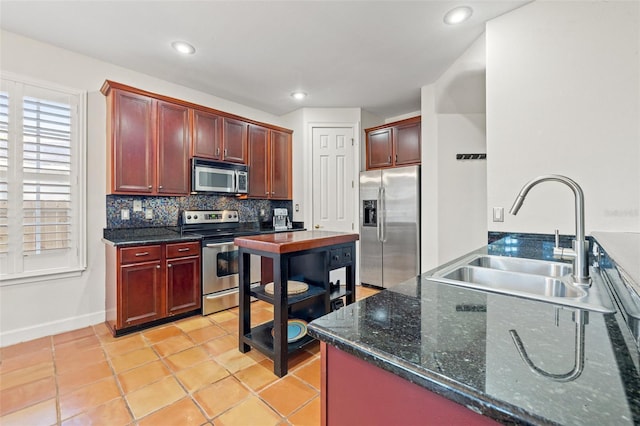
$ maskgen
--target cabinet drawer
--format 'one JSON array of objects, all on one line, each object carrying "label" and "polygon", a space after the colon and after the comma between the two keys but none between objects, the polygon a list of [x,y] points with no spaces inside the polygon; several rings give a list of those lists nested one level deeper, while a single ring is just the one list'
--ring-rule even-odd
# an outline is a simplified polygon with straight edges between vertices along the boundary
[{"label": "cabinet drawer", "polygon": [[123,248],[120,250],[120,254],[121,264],[135,263],[158,260],[161,258],[161,245],[151,245],[149,246],[141,246],[137,247]]},{"label": "cabinet drawer", "polygon": [[351,247],[347,247],[342,249],[342,263],[344,264],[348,264],[352,263],[353,257],[352,249]]},{"label": "cabinet drawer", "polygon": [[179,257],[199,255],[200,253],[200,242],[188,242],[186,243],[174,243],[166,245],[166,258],[174,258]]},{"label": "cabinet drawer", "polygon": [[345,247],[341,248],[330,249],[330,266],[333,267],[343,266],[351,264],[353,259],[353,253],[351,247]]}]

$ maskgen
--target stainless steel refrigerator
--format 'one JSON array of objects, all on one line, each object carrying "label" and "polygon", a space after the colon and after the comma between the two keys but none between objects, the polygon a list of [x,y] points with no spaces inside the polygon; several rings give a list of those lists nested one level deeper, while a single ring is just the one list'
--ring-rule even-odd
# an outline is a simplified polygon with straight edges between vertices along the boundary
[{"label": "stainless steel refrigerator", "polygon": [[415,277],[420,273],[420,166],[414,166],[360,172],[360,282],[366,284],[386,288]]}]

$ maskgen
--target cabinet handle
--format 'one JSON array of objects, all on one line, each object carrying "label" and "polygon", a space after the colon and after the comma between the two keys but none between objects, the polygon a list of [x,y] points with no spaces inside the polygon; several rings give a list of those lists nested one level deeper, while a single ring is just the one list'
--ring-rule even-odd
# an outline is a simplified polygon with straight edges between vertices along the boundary
[{"label": "cabinet handle", "polygon": [[150,185],[149,184],[148,189],[152,189],[152,185]]},{"label": "cabinet handle", "polygon": [[172,264],[169,264],[167,265],[169,269],[170,268],[172,267]]},{"label": "cabinet handle", "polygon": [[275,192],[271,192],[271,195],[275,195]]},{"label": "cabinet handle", "polygon": [[391,163],[391,156],[389,156],[388,159],[388,163]]},{"label": "cabinet handle", "polygon": [[136,253],[135,255],[136,257],[149,255],[149,252],[139,252],[141,253]]},{"label": "cabinet handle", "polygon": [[160,269],[160,265],[158,265],[157,264],[156,269]]},{"label": "cabinet handle", "polygon": [[224,157],[227,157],[227,149],[224,149]]},{"label": "cabinet handle", "polygon": [[216,154],[214,155],[219,156],[220,154],[220,148],[218,148],[220,147],[216,148]]},{"label": "cabinet handle", "polygon": [[398,160],[398,156],[396,153],[395,157],[395,161],[397,164]]},{"label": "cabinet handle", "polygon": [[265,195],[269,195],[269,194],[268,190],[265,194]]},{"label": "cabinet handle", "polygon": [[178,249],[178,252],[185,252],[191,250],[188,248],[182,248]]},{"label": "cabinet handle", "polygon": [[161,185],[157,188],[159,189],[163,189],[163,186]]}]

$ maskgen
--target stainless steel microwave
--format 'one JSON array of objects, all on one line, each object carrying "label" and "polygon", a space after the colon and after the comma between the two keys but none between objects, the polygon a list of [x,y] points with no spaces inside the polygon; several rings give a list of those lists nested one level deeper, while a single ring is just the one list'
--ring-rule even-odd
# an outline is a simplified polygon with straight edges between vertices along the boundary
[{"label": "stainless steel microwave", "polygon": [[248,170],[246,165],[219,162],[197,158],[192,159],[192,192],[203,193],[247,194],[248,190]]}]

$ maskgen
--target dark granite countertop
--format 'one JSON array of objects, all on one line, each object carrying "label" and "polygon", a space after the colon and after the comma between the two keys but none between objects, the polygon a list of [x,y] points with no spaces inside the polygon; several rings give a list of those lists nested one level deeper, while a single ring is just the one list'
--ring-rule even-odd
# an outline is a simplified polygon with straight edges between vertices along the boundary
[{"label": "dark granite countertop", "polygon": [[107,244],[120,247],[140,245],[158,244],[170,242],[193,241],[197,241],[201,240],[201,236],[190,234],[181,234],[179,227],[149,227],[147,228],[107,228],[103,230],[103,236],[102,241]]},{"label": "dark granite countertop", "polygon": [[[202,239],[202,236],[193,232],[187,232],[181,233],[179,225],[174,227],[156,227],[134,228],[104,228],[102,241],[107,244],[120,247],[155,244],[171,242],[192,241],[198,241]],[[262,227],[255,223],[242,223],[239,230],[247,235],[255,235],[285,232],[302,231],[306,230],[301,222],[294,222],[292,229],[281,231],[275,231],[273,227]]]},{"label": "dark granite countertop", "polygon": [[[438,283],[427,279],[431,271],[415,279],[398,285],[317,319],[308,325],[309,334],[372,364],[503,423],[598,425],[629,424],[640,423],[640,372],[637,347],[631,333],[620,313],[606,314]],[[494,236],[492,244],[479,251],[490,254],[545,259],[552,259],[553,236],[512,235]],[[584,343],[584,369],[573,380],[563,381],[548,377],[569,372],[575,367],[580,334]],[[547,374],[535,373],[521,357],[511,336],[510,330],[517,331],[532,363]],[[594,280],[601,280],[600,268],[591,267],[590,272]],[[581,327],[575,318],[583,318]]]}]

